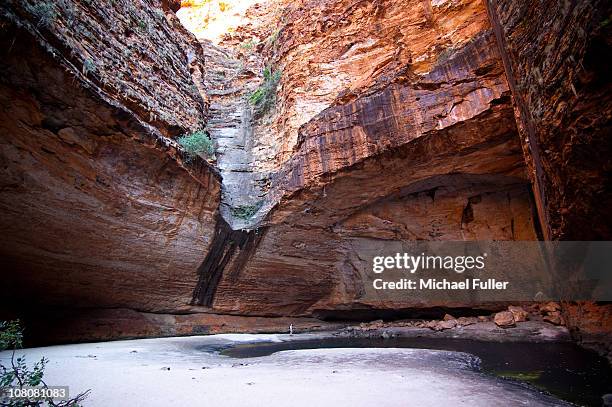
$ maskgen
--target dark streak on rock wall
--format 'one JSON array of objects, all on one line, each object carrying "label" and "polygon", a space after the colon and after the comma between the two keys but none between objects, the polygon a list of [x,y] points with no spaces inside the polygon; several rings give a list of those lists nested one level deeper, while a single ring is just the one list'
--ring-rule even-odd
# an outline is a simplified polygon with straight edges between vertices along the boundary
[{"label": "dark streak on rock wall", "polygon": [[233,230],[221,216],[217,216],[215,231],[205,259],[198,269],[198,281],[193,293],[192,305],[212,306],[219,282],[224,273],[226,278],[233,279],[237,278],[240,272],[256,248],[259,241],[264,233],[264,228],[252,231]]}]

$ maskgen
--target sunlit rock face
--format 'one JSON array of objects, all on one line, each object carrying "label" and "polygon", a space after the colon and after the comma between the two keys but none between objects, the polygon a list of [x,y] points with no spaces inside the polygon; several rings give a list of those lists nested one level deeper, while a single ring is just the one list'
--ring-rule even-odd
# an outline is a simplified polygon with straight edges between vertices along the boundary
[{"label": "sunlit rock face", "polygon": [[53,305],[69,307],[122,307],[151,311],[182,309],[189,303],[197,277],[196,270],[203,259],[212,234],[219,197],[219,180],[210,166],[201,160],[183,161],[172,137],[203,127],[207,104],[198,91],[201,70],[200,49],[187,40],[191,38],[174,17],[148,3],[124,2],[125,14],[107,4],[70,2],[62,8],[49,2],[4,2],[0,9],[2,20],[0,71],[0,171],[1,175],[0,214],[2,271],[0,289],[4,310]]},{"label": "sunlit rock face", "polygon": [[[279,32],[273,60],[283,71],[281,113],[276,123],[279,137],[279,161],[283,162],[291,157],[293,148],[299,143],[299,129],[331,106],[351,106],[351,102],[369,95],[381,97],[397,88],[393,84],[426,81],[427,74],[469,43],[483,34],[489,27],[486,11],[479,1],[418,2],[410,1],[350,2],[333,0],[323,2],[303,0],[289,3],[276,24]],[[486,47],[480,46],[474,53],[488,53]],[[433,84],[443,82],[439,79],[432,79]],[[469,92],[463,91],[462,97]]]},{"label": "sunlit rock face", "polygon": [[309,314],[336,309],[348,310],[364,308],[393,309],[447,305],[442,298],[438,303],[378,302],[362,298],[363,286],[351,262],[369,242],[388,240],[537,240],[537,222],[533,217],[530,189],[516,127],[510,93],[501,58],[482,2],[451,2],[427,6],[427,2],[385,2],[353,6],[341,1],[329,1],[316,8],[307,2],[287,5],[275,47],[270,58],[283,73],[274,123],[281,124],[272,134],[261,128],[255,138],[277,137],[279,170],[273,175],[268,200],[278,202],[257,232],[257,249],[249,249],[248,261],[231,262],[223,272],[215,292],[205,304],[219,311],[260,315]]},{"label": "sunlit rock face", "polygon": [[181,0],[181,9],[176,13],[183,25],[199,39],[212,41],[213,43],[218,44],[229,34],[233,32],[238,28],[251,22],[247,15],[247,10],[253,6],[261,7],[257,0],[234,0],[230,1],[214,0]]}]

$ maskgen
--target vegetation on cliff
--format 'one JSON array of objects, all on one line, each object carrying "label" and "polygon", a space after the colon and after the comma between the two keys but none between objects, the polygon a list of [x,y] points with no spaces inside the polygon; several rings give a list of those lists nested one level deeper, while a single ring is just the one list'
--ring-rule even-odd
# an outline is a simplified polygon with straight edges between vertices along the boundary
[{"label": "vegetation on cliff", "polygon": [[183,136],[178,139],[179,144],[183,147],[190,158],[197,156],[202,155],[207,158],[212,157],[215,151],[213,142],[203,129],[188,135]]},{"label": "vegetation on cliff", "polygon": [[276,103],[276,93],[277,87],[282,75],[281,70],[273,70],[269,67],[266,67],[263,72],[263,76],[264,80],[257,90],[254,91],[249,97],[249,101],[254,107],[256,117],[257,116],[262,116],[268,112]]}]

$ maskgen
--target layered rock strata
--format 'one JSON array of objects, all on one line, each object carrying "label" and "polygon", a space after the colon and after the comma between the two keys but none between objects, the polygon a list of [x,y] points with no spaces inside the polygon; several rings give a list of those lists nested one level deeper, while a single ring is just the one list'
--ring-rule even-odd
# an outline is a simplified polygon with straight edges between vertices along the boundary
[{"label": "layered rock strata", "polygon": [[[610,16],[612,12],[612,4],[604,1],[584,1],[559,3],[551,1],[536,4],[528,1],[487,0],[487,7],[503,60],[515,107],[515,114],[545,238],[555,240],[609,240],[612,235],[612,193],[610,173],[612,166],[612,87],[608,74],[612,49]],[[606,354],[612,354],[611,326],[612,322],[611,306],[607,304],[577,304],[565,303],[562,308],[575,339]]]},{"label": "layered rock strata", "polygon": [[[275,121],[285,125],[277,136],[293,147],[289,160],[281,148],[278,154],[279,171],[273,176],[268,201],[276,205],[258,231],[262,236],[248,263],[229,267],[220,279],[212,305],[215,311],[258,315],[321,314],[334,309],[349,310],[431,307],[445,304],[375,302],[362,298],[364,284],[353,270],[352,261],[369,243],[384,240],[531,240],[537,237],[528,184],[504,68],[488,23],[484,6],[471,2],[462,3],[448,15],[443,6],[430,10],[421,4],[403,4],[407,20],[390,18],[386,31],[377,31],[380,22],[392,17],[396,4],[381,4],[377,13],[367,14],[367,7],[341,11],[342,3],[329,1],[322,13],[289,6],[283,21],[293,21],[280,29],[273,61],[284,72]],[[375,50],[389,54],[387,31],[395,32],[396,48],[413,47],[405,52],[415,58],[382,58],[388,62],[384,75],[359,69],[358,59],[367,60]],[[338,53],[342,46],[322,47],[331,37],[340,41],[353,41],[354,52]],[[461,29],[448,36],[435,35],[452,17]],[[319,73],[338,89],[324,94],[311,81],[322,80]],[[306,99],[310,108],[318,106],[321,112],[311,115],[301,109]],[[339,82],[338,75],[354,78],[354,83]],[[268,137],[263,127],[255,136]],[[298,73],[310,68],[310,77]],[[422,32],[421,41],[409,42]],[[310,27],[304,36],[302,32],[298,27]],[[293,120],[305,120],[298,127]],[[358,25],[361,31],[350,36]],[[331,51],[315,53],[314,49]]]},{"label": "layered rock strata", "polygon": [[1,179],[0,212],[2,271],[2,310],[42,306],[86,307],[122,307],[148,311],[177,310],[189,305],[197,276],[195,271],[202,261],[214,231],[215,216],[219,201],[220,181],[214,169],[201,159],[184,160],[173,137],[202,128],[206,119],[207,99],[201,95],[202,50],[171,13],[164,13],[160,5],[143,2],[121,2],[115,5],[83,2],[12,2],[1,5],[2,25],[0,74],[0,145]]},{"label": "layered rock strata", "polygon": [[[384,241],[473,240],[602,239],[609,237],[609,88],[599,56],[609,49],[608,7],[602,2],[571,2],[560,8],[492,0],[487,4],[476,0],[347,2],[343,0],[271,1],[225,12],[240,24],[215,40],[198,42],[176,19],[177,1],[62,2],[11,1],[0,6],[2,41],[0,92],[0,150],[3,283],[0,293],[6,304],[77,308],[76,321],[97,321],[112,333],[105,337],[99,330],[74,322],[77,339],[182,334],[258,329],[265,325],[258,316],[276,317],[269,326],[279,329],[292,320],[281,317],[369,318],[417,315],[424,310],[442,315],[450,306],[468,315],[471,307],[492,311],[508,304],[393,301],[367,299],[355,265],[367,248]],[[608,331],[608,308],[582,304],[566,306],[563,318],[581,335]],[[183,156],[175,137],[203,129],[215,140],[218,171],[204,159]],[[272,92],[276,106],[269,112],[254,112],[248,96],[265,81],[264,70],[280,77]],[[212,1],[208,6],[221,8],[225,2]]]},{"label": "layered rock strata", "polygon": [[536,194],[545,234],[548,239],[575,240],[608,240],[611,235],[612,219],[609,209],[612,204],[612,194],[610,186],[610,171],[612,167],[612,134],[611,130],[612,108],[611,84],[608,77],[609,57],[612,50],[610,16],[612,8],[608,1],[584,1],[559,3],[552,1],[537,4],[527,1],[488,0],[487,4],[515,101],[517,121]]}]

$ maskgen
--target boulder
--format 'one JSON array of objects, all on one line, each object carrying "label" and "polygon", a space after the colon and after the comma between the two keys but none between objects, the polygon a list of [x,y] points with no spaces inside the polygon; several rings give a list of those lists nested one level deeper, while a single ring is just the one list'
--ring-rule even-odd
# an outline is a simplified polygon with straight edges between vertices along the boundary
[{"label": "boulder", "polygon": [[561,308],[559,304],[555,302],[549,302],[540,306],[540,312],[543,314],[551,313],[553,312],[560,311]]},{"label": "boulder", "polygon": [[510,327],[514,327],[515,325],[515,321],[513,313],[509,311],[501,311],[503,312],[496,313],[494,317],[494,321],[497,326],[504,328]]},{"label": "boulder", "polygon": [[560,312],[559,311],[555,311],[549,313],[542,318],[544,321],[549,322],[555,325],[564,325],[564,320]]},{"label": "boulder", "polygon": [[523,309],[522,307],[518,306],[508,306],[508,311],[512,313],[514,318],[515,322],[523,322],[527,320],[528,318],[528,312]]}]

